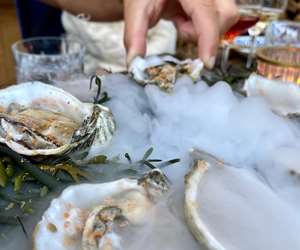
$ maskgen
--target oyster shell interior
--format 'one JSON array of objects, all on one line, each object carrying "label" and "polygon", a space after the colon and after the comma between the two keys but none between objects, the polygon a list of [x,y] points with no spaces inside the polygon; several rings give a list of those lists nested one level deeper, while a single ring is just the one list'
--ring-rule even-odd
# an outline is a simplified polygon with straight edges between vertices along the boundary
[{"label": "oyster shell interior", "polygon": [[197,81],[199,79],[201,71],[203,67],[203,63],[198,59],[192,60],[188,59],[188,60],[181,61],[171,56],[151,56],[144,58],[140,57],[136,57],[132,62],[129,69],[134,79],[138,82],[144,85],[148,84],[152,84],[156,85],[163,90],[168,92],[172,90],[177,78],[183,75],[187,75],[191,77],[193,81]]},{"label": "oyster shell interior", "polygon": [[[196,150],[191,153],[194,160],[194,165],[186,177],[185,204],[185,216],[187,224],[190,230],[199,243],[202,249],[211,249],[215,250],[234,249],[238,250],[269,249],[277,250],[286,249],[291,249],[300,246],[300,240],[296,233],[300,227],[299,219],[297,221],[298,212],[284,199],[272,190],[264,180],[249,169],[234,167],[203,151]],[[282,226],[278,231],[278,225]]]},{"label": "oyster shell interior", "polygon": [[169,183],[163,173],[159,169],[154,169],[138,180],[130,179],[121,179],[116,181],[100,184],[82,184],[69,187],[63,191],[60,197],[53,200],[50,206],[43,215],[42,219],[37,225],[33,236],[34,250],[44,250],[49,249],[49,239],[51,239],[51,248],[58,250],[80,250],[104,250],[123,249],[120,245],[120,241],[122,234],[122,230],[128,226],[138,227],[148,223],[145,219],[147,214],[153,206],[169,189]]},{"label": "oyster shell interior", "polygon": [[264,98],[270,106],[274,112],[284,116],[296,114],[296,115],[300,114],[300,88],[297,84],[285,82],[278,80],[271,80],[261,76],[253,72],[246,81],[244,86],[244,90],[245,90],[248,96],[260,96]]},{"label": "oyster shell interior", "polygon": [[84,150],[95,144],[104,144],[110,140],[115,129],[115,124],[111,113],[108,108],[98,105],[83,103],[68,93],[58,88],[38,82],[30,82],[7,88],[0,91],[0,142],[4,143],[13,150],[21,154],[30,156],[45,155],[60,155],[69,153],[76,150]]}]

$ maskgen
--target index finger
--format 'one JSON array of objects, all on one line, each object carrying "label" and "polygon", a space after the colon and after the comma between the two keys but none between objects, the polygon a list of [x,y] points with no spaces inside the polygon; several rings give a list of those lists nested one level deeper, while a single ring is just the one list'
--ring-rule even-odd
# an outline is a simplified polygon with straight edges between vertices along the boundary
[{"label": "index finger", "polygon": [[149,19],[146,14],[146,5],[142,6],[144,1],[133,1],[127,0],[129,1],[124,1],[124,15],[125,25],[124,42],[127,53],[127,64],[130,64],[131,60],[135,57],[139,55],[144,56],[146,52],[146,40],[147,32],[149,24]]},{"label": "index finger", "polygon": [[212,68],[215,62],[217,50],[220,38],[219,27],[218,13],[216,9],[214,0],[178,0],[182,3],[182,7],[186,13],[192,20],[197,37],[198,47],[198,55],[203,61],[207,68]]}]

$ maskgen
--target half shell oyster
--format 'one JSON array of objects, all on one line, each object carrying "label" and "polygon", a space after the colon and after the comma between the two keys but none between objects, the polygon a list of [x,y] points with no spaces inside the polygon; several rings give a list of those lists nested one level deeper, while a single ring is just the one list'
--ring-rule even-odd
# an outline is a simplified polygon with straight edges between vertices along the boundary
[{"label": "half shell oyster", "polygon": [[70,153],[79,150],[86,150],[93,146],[100,146],[105,144],[111,139],[115,129],[115,125],[112,114],[109,109],[103,106],[87,103],[83,103],[68,93],[56,87],[38,82],[30,82],[10,87],[0,91],[0,142],[5,144],[19,154],[31,156],[46,155],[61,155]]},{"label": "half shell oyster", "polygon": [[210,231],[200,216],[198,210],[197,193],[198,195],[198,186],[201,180],[207,171],[210,164],[222,166],[223,163],[219,160],[210,155],[205,152],[201,151],[196,151],[201,154],[201,160],[196,160],[191,170],[185,177],[185,201],[184,208],[185,218],[188,226],[191,232],[201,245],[205,247],[204,249],[213,250],[225,250],[225,247],[222,246]]},{"label": "half shell oyster", "polygon": [[150,172],[138,180],[134,179],[122,179],[111,182],[99,184],[82,184],[69,187],[63,191],[60,197],[54,199],[49,207],[36,227],[33,238],[35,250],[44,250],[49,249],[49,239],[51,239],[51,248],[58,250],[77,250],[81,249],[86,250],[101,250],[124,249],[120,247],[120,236],[117,232],[129,224],[138,226],[148,223],[145,219],[146,215],[154,204],[158,201],[161,196],[169,190],[169,183],[163,173],[159,169],[155,169]]},{"label": "half shell oyster", "polygon": [[264,98],[268,102],[271,107],[273,111],[284,116],[289,115],[296,114],[300,114],[300,86],[293,83],[285,82],[278,80],[271,80],[254,73],[246,80],[244,87],[244,91],[245,90],[248,96],[260,96]]},{"label": "half shell oyster", "polygon": [[[286,196],[282,196],[282,185],[279,193],[273,185],[275,183],[270,179],[268,173],[263,179],[259,169],[255,170],[242,165],[236,166],[226,163],[207,153],[196,149],[192,151],[191,157],[194,163],[190,173],[186,176],[185,209],[186,222],[194,236],[198,240],[200,249],[211,250],[233,249],[238,250],[268,249],[277,250],[298,248],[300,245],[300,240],[297,233],[300,227],[298,216],[298,211],[294,206],[294,200],[286,200]],[[292,178],[288,177],[288,164],[293,164],[292,161],[284,162],[282,159],[279,164],[281,168],[278,176]],[[270,172],[274,178],[274,168],[272,168]],[[286,167],[286,170],[280,171]],[[296,200],[297,194],[294,195]]]},{"label": "half shell oyster", "polygon": [[129,69],[134,79],[139,83],[143,85],[149,84],[153,84],[168,92],[172,90],[177,78],[182,75],[187,75],[191,77],[193,81],[197,81],[199,79],[203,66],[203,62],[199,59],[191,60],[189,59],[181,61],[171,56],[168,55],[164,56],[151,56],[144,58],[140,57],[136,57],[132,62]]}]

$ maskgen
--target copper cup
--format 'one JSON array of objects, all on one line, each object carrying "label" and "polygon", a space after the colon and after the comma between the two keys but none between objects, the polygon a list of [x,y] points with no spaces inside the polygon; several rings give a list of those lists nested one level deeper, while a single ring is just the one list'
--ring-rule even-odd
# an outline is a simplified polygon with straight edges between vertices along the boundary
[{"label": "copper cup", "polygon": [[257,59],[257,73],[260,75],[265,77],[269,79],[280,80],[286,82],[296,83],[300,85],[300,48],[287,46],[273,46],[271,47],[266,47],[257,49],[256,53]]}]

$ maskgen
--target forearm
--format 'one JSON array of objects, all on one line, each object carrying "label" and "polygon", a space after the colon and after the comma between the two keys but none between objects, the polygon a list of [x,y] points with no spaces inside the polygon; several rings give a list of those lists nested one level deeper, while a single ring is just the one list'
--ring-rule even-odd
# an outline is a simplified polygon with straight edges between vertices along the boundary
[{"label": "forearm", "polygon": [[101,22],[110,21],[117,21],[123,19],[123,7],[122,0],[66,0],[40,0],[45,3],[69,12],[76,15],[82,13],[87,15],[91,17],[91,20],[96,21],[103,21]]}]

